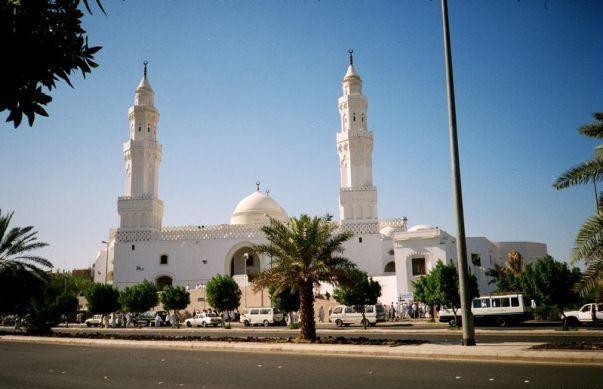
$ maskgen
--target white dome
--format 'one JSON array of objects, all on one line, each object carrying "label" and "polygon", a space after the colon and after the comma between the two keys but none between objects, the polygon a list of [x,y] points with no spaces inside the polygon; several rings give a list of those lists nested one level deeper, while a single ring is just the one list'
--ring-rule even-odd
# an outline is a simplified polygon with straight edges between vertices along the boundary
[{"label": "white dome", "polygon": [[380,234],[390,238],[392,238],[394,233],[398,231],[399,230],[391,226],[386,226],[380,230]]},{"label": "white dome", "polygon": [[284,223],[289,220],[288,216],[281,206],[272,198],[265,194],[259,191],[255,191],[255,192],[241,200],[237,205],[231,217],[230,222],[232,224],[247,224],[262,223],[268,221],[270,216],[271,217]]},{"label": "white dome", "polygon": [[429,230],[433,229],[433,227],[428,225],[415,225],[408,230],[408,232],[415,232]]}]

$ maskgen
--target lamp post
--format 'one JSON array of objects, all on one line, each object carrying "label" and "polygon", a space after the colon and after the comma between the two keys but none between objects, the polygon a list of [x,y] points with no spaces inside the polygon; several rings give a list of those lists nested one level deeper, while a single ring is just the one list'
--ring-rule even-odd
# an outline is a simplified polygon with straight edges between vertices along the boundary
[{"label": "lamp post", "polygon": [[109,246],[109,242],[103,240],[102,243],[106,245],[106,254],[105,273],[105,282],[103,283],[107,284],[108,282],[108,262]]},{"label": "lamp post", "polygon": [[457,240],[456,244],[458,265],[463,336],[463,345],[468,346],[475,346],[475,333],[472,312],[471,312],[468,274],[467,255],[465,234],[462,192],[458,144],[456,114],[454,86],[449,26],[447,0],[441,0],[444,41],[444,48],[446,71],[449,123],[452,180],[453,192],[457,226]]},{"label": "lamp post", "polygon": [[[596,212],[603,212],[603,210],[601,210],[601,204],[599,204],[599,196],[597,186],[597,179],[596,177],[593,181],[594,189]],[[603,144],[602,144],[595,147],[595,159],[599,159],[603,158]],[[598,173],[601,174],[601,172]]]},{"label": "lamp post", "polygon": [[247,308],[247,291],[248,285],[247,266],[247,262],[250,256],[249,257],[249,253],[244,253],[243,256],[244,265],[245,283],[244,303],[245,308]]}]

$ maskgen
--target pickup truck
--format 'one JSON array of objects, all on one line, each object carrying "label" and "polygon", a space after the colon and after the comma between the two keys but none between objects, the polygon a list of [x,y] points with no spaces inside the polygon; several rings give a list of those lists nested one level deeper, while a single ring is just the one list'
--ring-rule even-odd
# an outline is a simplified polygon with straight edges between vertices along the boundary
[{"label": "pickup truck", "polygon": [[603,322],[603,303],[590,303],[585,305],[578,310],[574,311],[570,311],[564,312],[565,319],[565,323],[569,326],[576,326],[582,323],[593,323],[591,310],[593,305],[596,305],[596,320]]}]

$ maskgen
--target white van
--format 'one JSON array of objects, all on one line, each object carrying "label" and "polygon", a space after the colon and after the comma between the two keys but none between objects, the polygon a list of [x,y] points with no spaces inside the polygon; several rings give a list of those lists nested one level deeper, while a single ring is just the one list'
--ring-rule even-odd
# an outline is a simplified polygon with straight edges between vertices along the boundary
[{"label": "white van", "polygon": [[[530,316],[529,306],[525,301],[523,294],[508,294],[506,295],[495,295],[483,296],[473,299],[471,309],[474,319],[475,324],[481,325],[495,324],[502,327],[528,320]],[[454,325],[461,322],[460,309],[456,311],[457,315],[456,320],[451,309],[444,308],[440,312],[439,321],[448,323]]]},{"label": "white van", "polygon": [[270,307],[261,307],[259,308],[247,308],[241,313],[239,321],[246,326],[256,325],[260,325],[267,326],[276,324],[283,325],[285,324],[284,316],[282,312],[276,308]]},{"label": "white van", "polygon": [[[341,305],[335,307],[330,317],[331,322],[334,322],[338,327],[347,326],[354,324],[364,325],[361,312],[357,312],[355,308],[350,306]],[[385,322],[385,307],[381,304],[376,305],[367,305],[365,308],[365,317],[367,326],[374,326],[379,322]]]}]

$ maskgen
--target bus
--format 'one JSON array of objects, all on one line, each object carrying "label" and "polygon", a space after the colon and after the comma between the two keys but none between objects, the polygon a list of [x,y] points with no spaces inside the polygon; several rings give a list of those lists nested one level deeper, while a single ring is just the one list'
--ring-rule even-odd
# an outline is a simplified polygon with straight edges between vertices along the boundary
[{"label": "bus", "polygon": [[[522,322],[531,318],[531,311],[522,294],[506,294],[502,295],[489,295],[476,298],[472,300],[471,310],[474,317],[474,323],[477,325],[495,325],[503,327]],[[439,321],[455,326],[461,323],[461,318],[460,309],[456,309],[456,318],[451,309],[443,308],[440,312]]]}]

